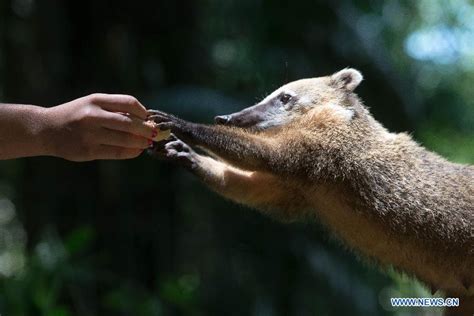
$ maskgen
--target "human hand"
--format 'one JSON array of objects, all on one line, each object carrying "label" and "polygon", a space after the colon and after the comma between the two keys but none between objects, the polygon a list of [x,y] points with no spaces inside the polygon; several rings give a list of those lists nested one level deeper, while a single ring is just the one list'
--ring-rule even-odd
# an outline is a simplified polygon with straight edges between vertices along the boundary
[{"label": "human hand", "polygon": [[127,159],[137,157],[145,149],[152,145],[151,139],[156,136],[157,131],[153,123],[146,122],[147,112],[145,108],[136,98],[126,95],[98,94],[92,94],[45,110],[46,126],[43,136],[43,143],[47,152],[51,155],[74,161],[86,161],[98,159]]}]

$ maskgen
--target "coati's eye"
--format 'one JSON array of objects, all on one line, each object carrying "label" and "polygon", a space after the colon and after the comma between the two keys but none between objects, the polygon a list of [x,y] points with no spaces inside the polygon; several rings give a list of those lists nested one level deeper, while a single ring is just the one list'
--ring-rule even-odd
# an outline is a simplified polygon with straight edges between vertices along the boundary
[{"label": "coati's eye", "polygon": [[289,94],[285,94],[287,93],[280,95],[279,99],[281,103],[285,104],[289,102],[291,100],[292,96]]}]

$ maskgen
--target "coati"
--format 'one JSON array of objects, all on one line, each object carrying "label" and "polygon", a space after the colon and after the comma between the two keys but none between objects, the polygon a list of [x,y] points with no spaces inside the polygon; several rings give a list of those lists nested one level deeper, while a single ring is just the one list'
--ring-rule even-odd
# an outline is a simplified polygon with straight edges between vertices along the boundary
[{"label": "coati", "polygon": [[[233,114],[215,117],[216,125],[207,125],[192,123],[160,111],[151,111],[151,117],[163,131],[170,128],[175,137],[166,142],[156,143],[150,153],[156,157],[176,161],[190,170],[215,191],[232,200],[255,208],[286,222],[316,217],[348,245],[383,265],[390,265],[423,281],[434,290],[441,289],[450,297],[461,297],[461,306],[473,313],[474,302],[474,166],[452,163],[422,147],[405,133],[391,133],[373,118],[354,91],[363,79],[360,71],[346,68],[330,76],[299,80],[286,84],[255,105]],[[192,147],[202,148],[207,154],[196,153]]]}]

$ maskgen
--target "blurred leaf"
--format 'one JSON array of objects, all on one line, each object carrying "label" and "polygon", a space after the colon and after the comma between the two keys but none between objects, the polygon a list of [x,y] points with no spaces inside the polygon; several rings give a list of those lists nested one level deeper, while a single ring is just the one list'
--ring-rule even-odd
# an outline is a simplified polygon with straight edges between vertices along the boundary
[{"label": "blurred leaf", "polygon": [[122,287],[108,292],[103,300],[103,305],[108,309],[116,312],[120,312],[140,316],[156,316],[161,315],[161,305],[159,299],[144,291],[136,289],[127,285]]},{"label": "blurred leaf", "polygon": [[58,306],[53,308],[49,311],[47,313],[45,316],[70,316],[72,315],[70,311],[67,307],[63,306]]},{"label": "blurred leaf", "polygon": [[66,249],[69,254],[74,254],[78,252],[84,251],[86,248],[90,246],[93,241],[95,237],[95,233],[94,229],[90,226],[83,226],[78,228],[77,228],[68,234],[64,241],[64,245]]},{"label": "blurred leaf", "polygon": [[178,306],[186,308],[193,304],[195,302],[197,291],[199,284],[199,276],[196,274],[185,274],[176,279],[170,279],[163,283],[160,291],[161,295],[165,300],[169,301]]},{"label": "blurred leaf", "polygon": [[134,299],[135,293],[133,293],[127,289],[116,289],[108,292],[103,301],[104,305],[112,310],[119,311],[132,311],[134,307]]},{"label": "blurred leaf", "polygon": [[449,129],[435,129],[427,126],[425,129],[421,129],[419,136],[422,140],[424,145],[432,150],[437,152],[448,159],[455,162],[467,164],[474,164],[474,139],[473,135],[462,134],[455,130]]}]

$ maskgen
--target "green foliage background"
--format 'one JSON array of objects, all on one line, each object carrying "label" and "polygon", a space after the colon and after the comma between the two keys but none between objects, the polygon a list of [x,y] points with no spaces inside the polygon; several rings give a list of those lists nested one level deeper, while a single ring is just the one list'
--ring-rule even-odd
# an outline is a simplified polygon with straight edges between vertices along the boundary
[{"label": "green foliage background", "polygon": [[[1,0],[0,5],[0,101],[51,106],[94,92],[127,93],[136,96],[148,107],[166,110],[191,120],[209,123],[214,115],[230,112],[251,104],[284,83],[304,77],[326,75],[348,66],[360,69],[366,78],[358,92],[377,119],[394,131],[409,131],[422,144],[454,161],[474,164],[474,5],[466,0],[314,1],[249,0],[231,1],[61,1]],[[399,315],[440,313],[439,310],[393,309],[387,305],[391,296],[431,296],[421,285],[392,271],[382,271],[347,252],[317,223],[284,225],[216,196],[184,171],[153,160],[145,155],[133,161],[103,161],[78,164],[47,157],[0,161],[0,315],[33,315],[56,316],[85,315]]]}]

